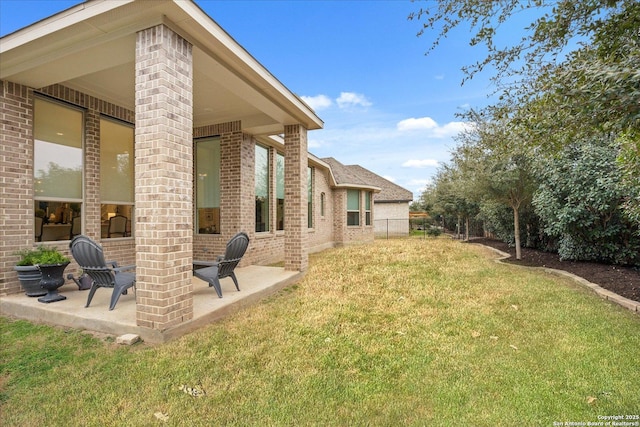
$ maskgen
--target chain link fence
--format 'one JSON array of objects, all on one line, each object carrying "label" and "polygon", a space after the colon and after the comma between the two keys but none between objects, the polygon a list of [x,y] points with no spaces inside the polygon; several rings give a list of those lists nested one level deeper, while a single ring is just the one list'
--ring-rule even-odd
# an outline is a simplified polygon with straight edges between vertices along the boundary
[{"label": "chain link fence", "polygon": [[409,218],[404,219],[380,219],[374,220],[374,228],[375,238],[385,238],[387,239],[392,238],[407,237],[410,233],[410,229]]},{"label": "chain link fence", "polygon": [[399,238],[411,236],[424,236],[425,238],[429,236],[436,236],[442,233],[441,232],[440,228],[431,225],[431,221],[426,218],[406,218],[402,219],[379,219],[374,221],[375,238],[384,239]]}]

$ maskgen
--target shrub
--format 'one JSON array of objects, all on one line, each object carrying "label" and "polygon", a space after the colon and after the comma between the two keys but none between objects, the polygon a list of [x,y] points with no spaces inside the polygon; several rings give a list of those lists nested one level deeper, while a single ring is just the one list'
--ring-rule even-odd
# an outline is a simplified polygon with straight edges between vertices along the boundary
[{"label": "shrub", "polygon": [[16,265],[19,266],[41,265],[48,264],[56,264],[70,262],[69,258],[65,256],[54,247],[48,247],[40,244],[36,249],[26,249],[16,252],[16,255],[21,256]]},{"label": "shrub", "polygon": [[544,165],[541,171],[544,178],[539,189],[534,198],[535,208],[543,223],[545,232],[558,239],[558,252],[561,259],[605,262],[619,264],[640,265],[640,238],[637,234],[637,225],[632,224],[622,213],[622,208],[625,198],[625,188],[622,183],[622,177],[616,163],[618,144],[607,138],[600,140],[594,140],[568,146],[555,158]]}]

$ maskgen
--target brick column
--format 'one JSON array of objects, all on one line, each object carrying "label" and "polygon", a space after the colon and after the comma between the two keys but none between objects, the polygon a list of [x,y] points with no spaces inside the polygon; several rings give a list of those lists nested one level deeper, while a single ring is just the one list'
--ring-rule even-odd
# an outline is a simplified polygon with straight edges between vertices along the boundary
[{"label": "brick column", "polygon": [[244,231],[251,235],[254,231],[255,202],[253,197],[254,189],[254,144],[250,136],[242,133],[240,121],[230,123],[226,132],[220,132],[221,162],[220,178],[221,186],[221,214],[221,234],[226,240],[239,231]]},{"label": "brick column", "polygon": [[136,45],[135,176],[135,226],[137,293],[137,325],[161,331],[193,318],[192,273],[193,217],[193,156],[192,133],[193,66],[192,45],[163,24],[138,32]]},{"label": "brick column", "polygon": [[85,113],[85,125],[84,160],[85,164],[84,171],[84,203],[82,209],[83,218],[84,234],[97,241],[101,240],[101,222],[100,175],[100,112],[93,108],[88,108]]},{"label": "brick column", "polygon": [[20,249],[31,248],[34,243],[33,165],[33,94],[30,88],[6,81],[0,81],[0,146],[0,205],[2,213],[0,217],[0,273],[0,295],[19,293],[20,287],[17,275],[13,268],[18,257],[14,252]]},{"label": "brick column", "polygon": [[285,125],[285,223],[285,269],[293,271],[305,271],[308,266],[308,250],[307,246],[308,234],[307,209],[308,195],[307,183],[308,167],[307,136],[307,130],[301,125]]},{"label": "brick column", "polygon": [[334,226],[333,224],[334,239],[337,244],[344,244],[347,240],[347,189],[335,189],[333,196],[333,210]]}]

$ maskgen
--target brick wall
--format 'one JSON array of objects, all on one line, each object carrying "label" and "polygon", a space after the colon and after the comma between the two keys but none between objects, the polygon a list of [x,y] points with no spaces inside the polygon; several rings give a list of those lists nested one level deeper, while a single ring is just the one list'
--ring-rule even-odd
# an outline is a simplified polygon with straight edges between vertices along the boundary
[{"label": "brick wall", "polygon": [[[85,234],[97,240],[100,238],[100,201],[99,122],[101,113],[128,122],[133,123],[134,112],[87,95],[61,85],[54,85],[36,90],[8,82],[2,82],[2,95],[0,101],[2,149],[0,156],[2,191],[0,201],[4,214],[0,216],[0,229],[2,236],[0,247],[0,295],[22,292],[13,267],[18,257],[14,255],[14,251],[37,246],[33,234],[33,98],[39,94],[84,108],[85,131],[84,150],[84,182],[83,225]],[[115,243],[108,241],[102,242],[106,258],[118,260],[122,265],[135,263],[134,244],[132,240]],[[45,243],[56,247],[69,257],[68,243]],[[65,271],[75,273],[79,270],[74,261]]]},{"label": "brick wall", "polygon": [[[328,170],[320,167],[313,167],[314,174],[313,215],[313,229],[309,230],[309,251],[313,252],[324,249],[333,245],[334,241],[334,199],[330,185]],[[323,192],[325,203],[324,216],[321,215],[321,199]]]},{"label": "brick wall", "polygon": [[193,318],[192,276],[193,202],[193,154],[192,69],[192,45],[163,24],[138,32],[136,46],[136,111],[135,144],[136,264],[136,278],[137,324],[142,327],[163,330]]},{"label": "brick wall", "polygon": [[307,131],[302,125],[285,125],[285,219],[285,252],[284,263],[285,269],[295,271],[305,271],[308,266],[308,251],[307,247],[308,239],[307,205],[308,193],[308,162],[307,139]]},{"label": "brick wall", "polygon": [[18,257],[13,253],[17,250],[32,247],[34,242],[33,223],[34,219],[33,202],[33,149],[32,138],[33,102],[31,89],[10,82],[2,81],[0,101],[0,142],[2,149],[0,153],[0,213],[0,228],[2,235],[0,242],[0,295],[20,292],[19,282],[13,268]]}]

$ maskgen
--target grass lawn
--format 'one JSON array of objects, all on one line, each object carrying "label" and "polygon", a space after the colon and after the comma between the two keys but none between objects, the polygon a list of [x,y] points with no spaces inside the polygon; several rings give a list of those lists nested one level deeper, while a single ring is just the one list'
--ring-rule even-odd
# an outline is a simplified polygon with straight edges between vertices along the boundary
[{"label": "grass lawn", "polygon": [[[372,244],[330,250],[311,256],[309,270],[303,282],[217,323],[165,345],[121,347],[79,332],[0,318],[0,426],[54,426],[169,425],[216,426],[220,425],[443,426],[552,426],[554,422],[599,422],[598,416],[640,414],[640,316],[605,301],[564,278],[494,262],[490,250],[445,238],[378,241]],[[186,387],[207,393],[196,398],[185,392]]]}]

